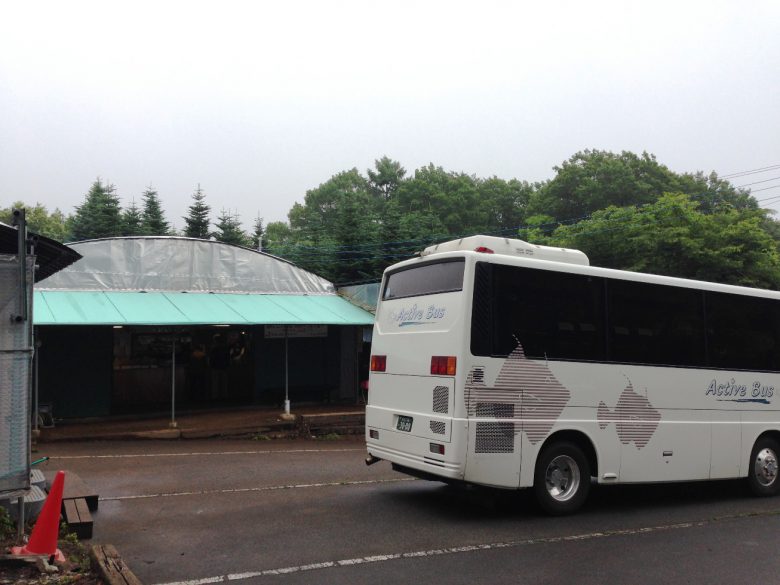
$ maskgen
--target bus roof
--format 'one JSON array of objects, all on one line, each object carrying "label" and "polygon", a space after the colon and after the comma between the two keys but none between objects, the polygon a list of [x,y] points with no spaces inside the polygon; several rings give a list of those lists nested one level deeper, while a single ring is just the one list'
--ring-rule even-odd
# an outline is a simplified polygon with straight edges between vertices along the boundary
[{"label": "bus roof", "polygon": [[421,253],[421,257],[439,253],[457,251],[474,251],[499,254],[589,266],[589,258],[581,251],[572,249],[551,247],[532,244],[518,239],[501,238],[493,236],[476,235],[442,243],[425,248]]},{"label": "bus roof", "polygon": [[587,257],[583,252],[577,250],[533,245],[520,240],[478,235],[446,242],[426,248],[420,253],[420,257],[404,261],[387,268],[385,272],[391,272],[401,268],[405,269],[423,261],[434,261],[440,253],[444,257],[451,257],[461,255],[486,255],[485,260],[490,262],[507,263],[548,270],[569,272],[607,278],[656,284],[767,298],[780,300],[780,292],[773,290],[647,273],[591,266]]}]

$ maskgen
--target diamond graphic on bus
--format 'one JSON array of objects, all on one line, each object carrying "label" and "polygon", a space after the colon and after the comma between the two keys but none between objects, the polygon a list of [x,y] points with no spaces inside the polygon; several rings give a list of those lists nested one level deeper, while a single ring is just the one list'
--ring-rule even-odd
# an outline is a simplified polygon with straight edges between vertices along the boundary
[{"label": "diamond graphic on bus", "polygon": [[598,402],[597,419],[602,430],[606,428],[611,422],[615,423],[618,436],[622,444],[626,445],[633,441],[638,449],[645,447],[657,429],[661,416],[660,412],[654,409],[647,398],[635,392],[630,381],[628,386],[623,390],[614,411],[610,410],[603,401]]}]

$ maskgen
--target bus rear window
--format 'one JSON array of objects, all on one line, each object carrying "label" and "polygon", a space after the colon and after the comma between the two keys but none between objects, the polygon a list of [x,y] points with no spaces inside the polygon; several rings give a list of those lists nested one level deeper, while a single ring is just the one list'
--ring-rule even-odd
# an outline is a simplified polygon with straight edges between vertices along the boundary
[{"label": "bus rear window", "polygon": [[382,298],[385,300],[426,295],[462,290],[465,261],[462,258],[457,260],[431,263],[404,269],[388,274]]}]

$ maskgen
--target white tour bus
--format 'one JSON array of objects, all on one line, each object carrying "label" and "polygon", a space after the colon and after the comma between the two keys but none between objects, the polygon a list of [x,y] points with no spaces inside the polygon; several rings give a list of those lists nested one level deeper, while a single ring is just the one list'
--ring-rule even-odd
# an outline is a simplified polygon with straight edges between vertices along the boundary
[{"label": "white tour bus", "polygon": [[399,263],[385,270],[374,326],[366,424],[367,463],[388,460],[396,470],[418,477],[515,489],[533,487],[543,509],[552,514],[572,513],[584,503],[593,477],[602,484],[683,481],[746,477],[754,493],[765,497],[779,493],[780,417],[780,293],[726,285],[592,267],[581,251],[534,246],[520,240],[475,236],[426,248],[418,258]]}]

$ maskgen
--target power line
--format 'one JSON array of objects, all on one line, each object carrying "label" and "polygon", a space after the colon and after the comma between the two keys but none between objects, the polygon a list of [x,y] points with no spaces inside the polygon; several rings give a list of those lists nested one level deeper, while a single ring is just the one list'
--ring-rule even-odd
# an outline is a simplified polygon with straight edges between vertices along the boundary
[{"label": "power line", "polygon": [[[343,261],[398,260],[415,256],[420,247],[434,244],[445,240],[458,239],[472,234],[444,234],[433,234],[427,237],[406,240],[335,246],[307,245],[293,243],[276,247],[272,251],[277,254],[305,254],[308,259],[328,264],[336,264]],[[531,226],[516,226],[491,230],[480,230],[480,234],[501,236],[510,235],[515,236],[519,230],[530,229],[554,229],[564,225],[576,224],[593,216],[589,214],[583,216],[556,221],[546,224]],[[780,164],[777,164],[719,176],[720,179],[727,180],[780,169]],[[737,189],[780,179],[780,176],[733,187]],[[779,188],[780,185],[772,185],[759,189],[750,189],[748,196],[755,199],[751,193]],[[708,193],[689,194],[690,199],[703,199]],[[757,203],[777,200],[780,196],[772,196],[764,199],[756,199]]]},{"label": "power line", "polygon": [[[759,189],[754,190],[751,192],[759,192],[774,189],[780,187],[780,183],[779,185],[775,185],[766,187]],[[757,199],[758,202],[765,201],[762,199]]]},{"label": "power line", "polygon": [[776,195],[760,200],[763,202],[769,202],[774,201],[778,199],[780,199],[780,195]]},{"label": "power line", "polygon": [[729,174],[719,176],[720,179],[727,179],[738,178],[744,176],[765,172],[772,170],[780,169],[780,164],[779,164],[769,166],[750,170],[737,172]]},{"label": "power line", "polygon": [[759,181],[757,181],[737,186],[739,188],[747,187],[747,186],[764,183],[780,179],[780,176],[776,177],[775,177]]}]

